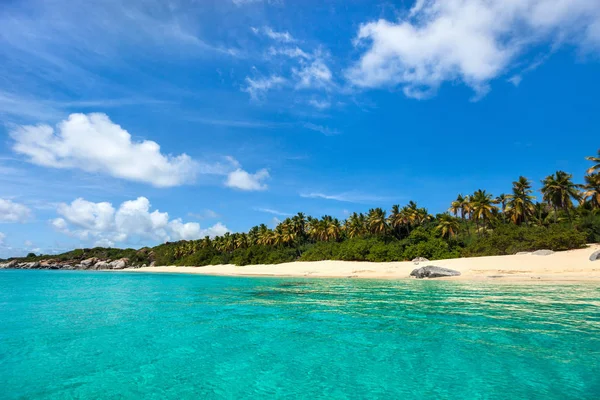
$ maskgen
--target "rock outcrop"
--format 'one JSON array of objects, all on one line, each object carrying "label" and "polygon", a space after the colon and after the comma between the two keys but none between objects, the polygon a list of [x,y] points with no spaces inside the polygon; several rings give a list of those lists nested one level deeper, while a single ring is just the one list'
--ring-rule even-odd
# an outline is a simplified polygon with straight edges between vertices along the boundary
[{"label": "rock outcrop", "polygon": [[63,261],[52,259],[47,259],[39,261],[25,262],[20,262],[16,260],[0,263],[0,269],[39,269],[62,270],[100,270],[113,269],[118,270],[130,267],[140,267],[130,265],[129,259],[125,258],[117,260],[100,260],[96,258],[84,259],[78,263],[72,260],[68,261]]},{"label": "rock outcrop", "polygon": [[592,261],[600,261],[600,250],[598,250],[591,254],[589,260]]},{"label": "rock outcrop", "polygon": [[412,260],[412,262],[413,262],[418,265],[421,262],[428,262],[431,261],[426,258],[422,257],[417,257]]},{"label": "rock outcrop", "polygon": [[427,266],[415,269],[411,272],[410,276],[413,276],[418,279],[429,278],[434,278],[456,276],[460,276],[461,274],[460,272],[451,269],[434,266]]}]

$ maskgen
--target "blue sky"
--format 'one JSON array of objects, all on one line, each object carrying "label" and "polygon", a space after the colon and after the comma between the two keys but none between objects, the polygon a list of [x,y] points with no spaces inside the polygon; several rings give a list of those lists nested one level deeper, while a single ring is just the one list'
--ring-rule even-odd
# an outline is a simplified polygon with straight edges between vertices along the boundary
[{"label": "blue sky", "polygon": [[583,158],[597,151],[600,121],[597,97],[600,87],[600,3],[589,1],[546,0],[494,1],[475,0],[361,1],[220,0],[92,2],[22,0],[2,2],[0,22],[0,257],[36,252],[55,252],[86,245],[137,246],[244,230],[263,222],[270,224],[298,211],[317,216],[328,214],[344,219],[347,213],[415,201],[433,213],[445,211],[456,195],[483,188],[497,195],[510,190],[511,182],[523,174],[535,182],[561,168],[581,180],[588,163]]}]

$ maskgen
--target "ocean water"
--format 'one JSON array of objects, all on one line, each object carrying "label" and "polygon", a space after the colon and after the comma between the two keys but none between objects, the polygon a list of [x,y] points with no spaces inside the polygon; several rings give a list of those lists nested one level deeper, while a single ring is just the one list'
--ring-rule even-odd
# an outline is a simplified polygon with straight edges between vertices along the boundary
[{"label": "ocean water", "polygon": [[479,284],[431,281],[379,281],[340,279],[237,278],[179,275],[66,271],[4,271],[0,271],[0,399],[131,399],[255,399],[259,398],[338,399],[600,399],[600,285],[535,285]]}]

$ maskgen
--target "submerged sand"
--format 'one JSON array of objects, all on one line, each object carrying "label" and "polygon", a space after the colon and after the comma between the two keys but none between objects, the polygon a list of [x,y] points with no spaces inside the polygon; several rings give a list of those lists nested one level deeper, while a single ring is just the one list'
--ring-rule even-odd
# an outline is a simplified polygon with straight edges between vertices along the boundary
[{"label": "submerged sand", "polygon": [[451,259],[417,263],[413,262],[388,262],[384,263],[337,261],[296,262],[272,265],[251,265],[245,266],[221,265],[194,267],[162,266],[127,269],[123,271],[142,272],[181,273],[228,276],[263,276],[286,277],[336,277],[382,279],[408,279],[413,269],[428,265],[449,268],[461,272],[460,276],[441,279],[458,280],[521,281],[544,281],[559,282],[582,281],[600,281],[600,260],[590,261],[591,254],[600,249],[600,244],[594,244],[582,249],[559,252],[544,256],[531,254]]}]

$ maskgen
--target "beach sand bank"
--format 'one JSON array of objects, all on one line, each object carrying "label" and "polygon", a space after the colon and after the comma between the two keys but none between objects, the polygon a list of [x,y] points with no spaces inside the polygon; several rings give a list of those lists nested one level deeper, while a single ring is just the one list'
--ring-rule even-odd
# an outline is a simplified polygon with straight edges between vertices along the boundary
[{"label": "beach sand bank", "polygon": [[411,262],[388,262],[384,263],[337,261],[298,262],[271,265],[250,265],[246,266],[218,265],[199,267],[157,266],[122,270],[133,272],[180,273],[229,276],[311,277],[328,278],[336,277],[376,279],[408,279],[412,270],[424,266],[431,265],[448,268],[461,272],[461,276],[437,279],[460,280],[568,282],[600,281],[600,260],[594,261],[589,260],[591,253],[600,250],[600,244],[595,244],[583,249],[565,251],[543,256],[531,254],[451,259],[417,263]]}]

